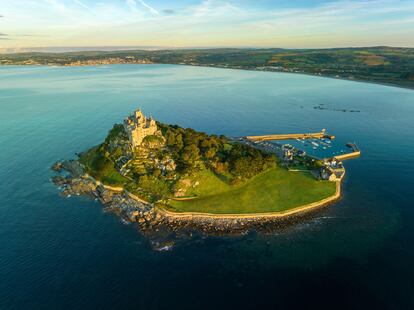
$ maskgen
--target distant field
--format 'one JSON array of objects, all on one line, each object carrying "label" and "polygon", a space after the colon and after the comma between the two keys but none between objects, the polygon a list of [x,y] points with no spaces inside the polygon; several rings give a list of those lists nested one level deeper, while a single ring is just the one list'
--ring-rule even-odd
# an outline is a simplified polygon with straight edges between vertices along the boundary
[{"label": "distant field", "polygon": [[326,181],[318,181],[308,174],[297,172],[289,172],[281,168],[273,168],[253,178],[247,182],[241,185],[232,187],[225,182],[209,172],[204,172],[198,177],[200,184],[191,191],[191,195],[198,195],[198,197],[190,200],[172,201],[168,209],[177,212],[201,212],[223,214],[252,213],[257,213],[283,211],[321,200],[335,194],[335,183]]}]

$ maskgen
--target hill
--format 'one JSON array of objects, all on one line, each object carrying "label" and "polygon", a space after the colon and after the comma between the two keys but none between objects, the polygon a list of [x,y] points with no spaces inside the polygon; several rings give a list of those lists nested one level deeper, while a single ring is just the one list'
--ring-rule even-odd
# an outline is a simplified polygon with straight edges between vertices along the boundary
[{"label": "hill", "polygon": [[[111,189],[124,189],[142,201],[150,202],[169,211],[226,214],[281,212],[319,201],[335,195],[337,185],[333,182],[319,180],[307,172],[291,172],[278,164],[278,159],[273,154],[246,144],[231,140],[224,136],[209,135],[190,128],[183,128],[176,125],[157,124],[157,130],[155,134],[145,136],[140,145],[135,146],[131,144],[129,135],[123,125],[117,124],[111,129],[103,143],[79,155],[79,163],[88,176],[82,176],[83,182],[91,176],[97,181]],[[62,183],[73,184],[71,179]],[[87,181],[87,191],[90,187],[90,181]]]}]

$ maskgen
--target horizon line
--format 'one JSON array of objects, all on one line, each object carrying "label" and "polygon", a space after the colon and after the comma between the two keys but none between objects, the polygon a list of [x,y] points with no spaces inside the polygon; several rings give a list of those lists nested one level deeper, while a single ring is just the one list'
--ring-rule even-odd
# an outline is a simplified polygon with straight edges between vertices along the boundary
[{"label": "horizon line", "polygon": [[123,45],[112,45],[104,46],[100,45],[98,46],[59,46],[37,47],[22,47],[0,48],[0,54],[16,53],[28,53],[32,52],[45,53],[56,53],[91,52],[105,52],[128,51],[135,51],[139,50],[144,51],[180,50],[202,49],[206,50],[217,49],[271,49],[294,50],[322,50],[335,49],[380,48],[397,48],[414,49],[414,47],[408,46],[381,45],[353,46],[342,46],[320,47],[279,47],[275,46],[271,47],[265,46],[185,46],[181,47],[173,46],[161,46],[139,45],[135,46]]}]

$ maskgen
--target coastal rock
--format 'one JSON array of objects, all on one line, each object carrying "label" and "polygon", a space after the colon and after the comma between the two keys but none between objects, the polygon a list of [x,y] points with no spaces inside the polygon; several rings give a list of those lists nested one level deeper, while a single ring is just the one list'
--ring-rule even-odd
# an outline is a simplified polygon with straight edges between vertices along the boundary
[{"label": "coastal rock", "polygon": [[62,176],[54,176],[52,177],[52,181],[55,185],[60,186],[62,186],[66,184],[67,184],[68,181],[67,178],[66,178]]},{"label": "coastal rock", "polygon": [[53,170],[57,172],[61,172],[62,170],[62,164],[61,162],[57,162],[52,166],[52,170]]},{"label": "coastal rock", "polygon": [[102,202],[105,203],[109,203],[113,198],[114,192],[111,191],[106,189],[102,186],[98,186],[97,189],[97,191]]},{"label": "coastal rock", "polygon": [[67,161],[63,161],[60,165],[60,170],[65,170],[70,173],[73,177],[74,178],[78,178],[84,175],[84,170],[81,164],[76,160],[65,160]]}]

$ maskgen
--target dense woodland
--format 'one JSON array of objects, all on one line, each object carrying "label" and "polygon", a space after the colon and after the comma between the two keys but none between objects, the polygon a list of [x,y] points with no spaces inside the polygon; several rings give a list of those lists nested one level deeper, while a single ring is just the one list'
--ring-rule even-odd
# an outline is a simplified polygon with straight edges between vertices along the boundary
[{"label": "dense woodland", "polygon": [[232,143],[224,136],[208,135],[190,128],[185,129],[178,126],[174,126],[158,124],[162,131],[166,139],[166,144],[172,154],[178,165],[177,170],[183,173],[190,173],[195,170],[199,169],[208,168],[213,170],[218,174],[229,174],[235,178],[241,180],[249,178],[271,167],[275,167],[276,159],[274,155],[263,152],[250,146],[238,143]]}]

